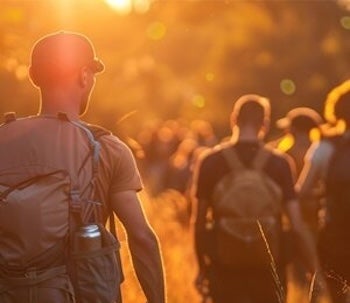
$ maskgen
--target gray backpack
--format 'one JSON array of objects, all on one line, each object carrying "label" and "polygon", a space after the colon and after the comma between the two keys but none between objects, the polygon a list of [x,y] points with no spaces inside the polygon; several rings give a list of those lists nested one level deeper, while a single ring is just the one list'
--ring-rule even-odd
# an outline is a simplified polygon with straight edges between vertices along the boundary
[{"label": "gray backpack", "polygon": [[[64,303],[68,302],[87,303],[110,303],[120,299],[119,286],[122,279],[118,254],[119,244],[114,236],[102,225],[101,212],[102,203],[96,201],[95,186],[98,168],[100,145],[90,130],[80,122],[72,121],[64,113],[56,117],[35,116],[16,120],[15,115],[8,115],[5,122],[0,128],[0,303],[37,303],[41,302]],[[92,224],[96,225],[100,245],[91,250],[77,250],[77,236],[80,228]]]},{"label": "gray backpack", "polygon": [[226,148],[222,149],[223,154],[230,168],[230,172],[223,177],[215,186],[213,196],[214,226],[216,245],[216,257],[219,262],[227,266],[244,267],[258,267],[270,264],[272,256],[276,261],[280,256],[280,244],[281,228],[280,224],[281,212],[281,190],[277,184],[268,176],[264,172],[263,168],[271,152],[261,147],[253,160],[251,167],[246,167],[240,160],[234,148]]}]

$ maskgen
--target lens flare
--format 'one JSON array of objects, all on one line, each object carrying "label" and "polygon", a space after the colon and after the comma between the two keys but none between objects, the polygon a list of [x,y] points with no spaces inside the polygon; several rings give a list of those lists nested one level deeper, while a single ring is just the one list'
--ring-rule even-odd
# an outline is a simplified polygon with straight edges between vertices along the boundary
[{"label": "lens flare", "polygon": [[111,8],[112,8],[119,12],[119,13],[126,14],[130,13],[132,9],[132,0],[105,0],[107,4],[111,6]]}]

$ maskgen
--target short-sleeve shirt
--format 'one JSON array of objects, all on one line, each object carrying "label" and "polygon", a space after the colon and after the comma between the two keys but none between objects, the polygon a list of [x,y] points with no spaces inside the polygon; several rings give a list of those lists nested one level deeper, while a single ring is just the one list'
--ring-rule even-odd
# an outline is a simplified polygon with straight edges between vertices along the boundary
[{"label": "short-sleeve shirt", "polygon": [[136,164],[135,159],[129,147],[117,137],[111,134],[107,135],[103,135],[98,139],[102,146],[100,156],[97,184],[97,192],[100,198],[105,205],[110,206],[110,197],[115,193],[131,190],[140,191],[143,187],[139,171]]},{"label": "short-sleeve shirt", "polygon": [[[199,200],[204,199],[211,203],[212,195],[215,187],[219,180],[225,175],[229,173],[231,168],[229,166],[223,155],[222,149],[221,151],[220,149],[211,153],[203,159],[200,165],[197,177],[196,191],[195,195]],[[271,154],[262,170],[281,187],[283,200],[285,202],[295,199],[296,195],[294,190],[294,186],[291,168],[286,158],[281,154],[271,152]],[[253,159],[261,145],[256,141],[238,141],[236,144],[225,148],[235,148],[238,156],[245,166],[251,165]]]},{"label": "short-sleeve shirt", "polygon": [[[15,122],[8,121],[0,129],[1,134],[0,155],[2,160],[0,164],[0,182],[9,186],[18,184],[34,176],[43,175],[57,171],[62,171],[70,175],[71,187],[78,191],[82,199],[90,199],[91,166],[87,165],[86,156],[91,156],[91,147],[86,135],[79,127],[74,127],[64,119],[53,116],[34,116],[29,118],[19,119]],[[105,205],[103,215],[105,220],[110,209],[110,197],[115,193],[130,190],[139,191],[142,187],[141,178],[131,151],[124,143],[115,136],[95,126],[87,125],[101,144],[101,151],[99,155],[98,174],[96,185],[98,201]],[[97,129],[101,130],[99,135]]]},{"label": "short-sleeve shirt", "polygon": [[327,175],[329,161],[334,151],[334,146],[331,142],[330,140],[323,140],[319,142],[312,145],[306,156],[305,161],[309,161],[310,165],[314,167],[319,173],[319,178],[323,180],[326,178],[326,173]]}]

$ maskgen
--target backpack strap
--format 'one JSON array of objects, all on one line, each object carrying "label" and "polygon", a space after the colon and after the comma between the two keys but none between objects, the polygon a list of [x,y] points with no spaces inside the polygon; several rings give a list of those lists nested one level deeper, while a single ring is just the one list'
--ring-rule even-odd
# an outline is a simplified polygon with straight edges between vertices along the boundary
[{"label": "backpack strap", "polygon": [[[91,152],[88,154],[82,163],[77,174],[76,178],[79,179],[79,176],[83,168],[90,158],[92,161],[92,176],[90,181],[86,188],[82,189],[78,187],[78,180],[72,180],[72,187],[70,193],[70,208],[72,213],[78,222],[78,223],[85,223],[92,219],[92,220],[100,222],[101,220],[99,213],[96,209],[97,206],[100,207],[101,203],[94,201],[95,196],[95,192],[96,182],[98,171],[99,158],[101,147],[100,143],[96,140],[93,134],[88,127],[81,123],[83,122],[70,120],[67,114],[61,112],[57,114],[57,118],[63,121],[67,121],[80,129],[85,133],[90,145]],[[82,204],[81,195],[91,186],[91,194],[87,200],[84,209],[84,213],[82,210]]]},{"label": "backpack strap", "polygon": [[258,149],[257,153],[254,158],[252,163],[252,167],[257,170],[261,171],[264,167],[271,154],[267,149],[262,146]]},{"label": "backpack strap", "polygon": [[[246,167],[243,163],[239,158],[236,148],[232,147],[234,148],[226,148],[222,149],[222,152],[225,159],[228,164],[233,171],[241,171],[246,169]],[[252,168],[256,169],[257,170],[262,170],[266,162],[270,156],[270,152],[262,146],[259,146],[259,147],[255,156],[252,162]]]},{"label": "backpack strap", "polygon": [[222,149],[222,153],[227,163],[232,171],[241,171],[246,169],[246,168],[242,162],[241,160],[240,160],[235,147],[228,147],[230,148],[226,148]]},{"label": "backpack strap", "polygon": [[[107,135],[111,135],[112,133],[108,130],[100,126],[86,123],[87,122],[82,122],[83,125],[91,131],[95,139],[96,140],[97,140],[101,137]],[[109,215],[109,230],[116,239],[118,238],[117,235],[117,231],[115,222],[114,213],[112,209],[110,208],[108,209]]]}]

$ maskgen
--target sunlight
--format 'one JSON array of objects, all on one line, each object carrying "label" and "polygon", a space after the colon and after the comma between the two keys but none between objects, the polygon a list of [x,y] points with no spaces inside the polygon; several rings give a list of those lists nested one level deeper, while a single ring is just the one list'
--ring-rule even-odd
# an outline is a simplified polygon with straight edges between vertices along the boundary
[{"label": "sunlight", "polygon": [[131,12],[132,8],[132,0],[105,0],[107,4],[120,13],[125,14],[127,14]]}]

